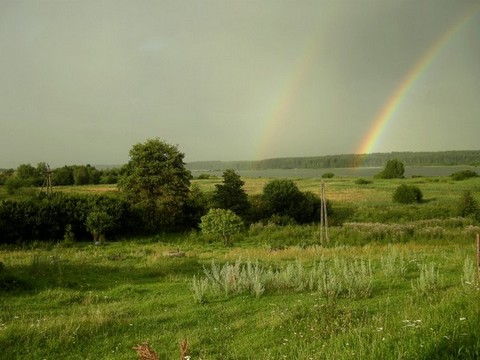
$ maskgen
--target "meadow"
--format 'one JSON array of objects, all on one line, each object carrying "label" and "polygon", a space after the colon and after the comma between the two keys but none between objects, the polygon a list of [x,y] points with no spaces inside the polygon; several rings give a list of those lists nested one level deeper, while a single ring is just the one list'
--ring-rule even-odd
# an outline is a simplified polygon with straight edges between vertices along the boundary
[{"label": "meadow", "polygon": [[[480,357],[480,300],[475,241],[480,228],[476,220],[456,217],[456,206],[463,192],[469,189],[479,201],[480,178],[454,182],[448,177],[418,177],[401,180],[376,180],[359,186],[355,177],[336,177],[324,180],[333,211],[328,241],[320,242],[319,225],[290,226],[255,223],[228,248],[213,238],[194,231],[182,234],[160,234],[151,237],[117,239],[99,247],[85,241],[72,244],[53,242],[0,248],[0,343],[3,359],[138,359],[134,347],[147,342],[162,360],[180,358],[180,342],[187,340],[190,359],[475,359]],[[404,182],[420,186],[425,201],[414,205],[393,204],[391,197],[394,188]],[[297,178],[299,190],[319,193],[322,178]],[[246,178],[245,190],[251,195],[261,193],[267,178]],[[192,180],[203,192],[213,191],[220,178]],[[114,192],[115,188],[82,187],[58,189],[63,191]]]}]

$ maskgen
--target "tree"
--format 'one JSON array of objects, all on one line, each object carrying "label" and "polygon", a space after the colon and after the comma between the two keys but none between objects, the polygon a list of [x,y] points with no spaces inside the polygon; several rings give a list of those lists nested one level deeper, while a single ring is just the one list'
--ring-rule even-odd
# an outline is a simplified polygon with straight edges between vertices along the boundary
[{"label": "tree", "polygon": [[23,184],[23,186],[40,186],[43,181],[43,175],[40,170],[42,162],[37,168],[36,168],[29,164],[22,164],[18,166],[15,175]]},{"label": "tree", "polygon": [[480,221],[480,208],[476,200],[473,196],[471,192],[467,190],[463,194],[458,204],[458,215],[462,217],[472,217]]},{"label": "tree", "polygon": [[223,184],[217,184],[213,197],[214,207],[231,210],[240,216],[244,216],[247,214],[249,207],[248,197],[243,188],[244,182],[238,174],[233,169],[226,169],[223,174]]},{"label": "tree", "polygon": [[74,184],[74,180],[73,169],[71,166],[64,166],[64,167],[53,170],[52,177],[52,181],[54,185],[72,185]]},{"label": "tree", "polygon": [[263,191],[263,197],[267,210],[267,215],[270,216],[275,214],[280,215],[287,215],[293,219],[298,220],[300,216],[301,210],[299,207],[303,200],[302,192],[298,188],[292,180],[282,179],[275,179],[265,185]]},{"label": "tree", "polygon": [[191,175],[183,163],[184,154],[178,151],[177,146],[170,145],[158,139],[148,139],[145,143],[135,144],[130,151],[130,161],[124,166],[118,186],[131,202],[139,207],[144,211],[144,215],[151,230],[157,230],[166,226],[173,226],[181,216],[183,207],[188,199]]},{"label": "tree", "polygon": [[404,176],[405,168],[403,163],[397,159],[390,159],[392,160],[388,160],[386,164],[384,169],[374,177],[384,179],[403,178]]},{"label": "tree", "polygon": [[227,209],[221,209],[213,208],[205,215],[201,219],[200,227],[203,234],[210,234],[222,238],[224,245],[229,245],[233,236],[240,233],[243,230],[244,226],[242,219],[232,211]]},{"label": "tree", "polygon": [[89,173],[87,167],[82,165],[78,166],[74,166],[73,172],[74,184],[77,185],[86,185],[90,183]]}]

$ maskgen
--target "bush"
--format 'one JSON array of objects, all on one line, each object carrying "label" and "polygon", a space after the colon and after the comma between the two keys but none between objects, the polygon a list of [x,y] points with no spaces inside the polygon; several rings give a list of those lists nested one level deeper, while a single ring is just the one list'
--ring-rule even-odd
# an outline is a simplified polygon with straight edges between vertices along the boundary
[{"label": "bush", "polygon": [[312,192],[301,192],[292,180],[287,180],[277,179],[271,181],[265,185],[262,196],[264,213],[263,218],[270,218],[272,215],[287,216],[293,219],[300,224],[312,222],[319,219],[320,198]]},{"label": "bush", "polygon": [[105,241],[105,234],[113,228],[115,224],[113,216],[112,216],[103,210],[95,209],[89,213],[86,219],[86,228],[92,235],[95,243],[99,242],[102,243]]},{"label": "bush", "polygon": [[372,182],[371,180],[367,180],[362,178],[360,178],[355,181],[355,184],[360,185],[364,185],[371,184]]},{"label": "bush", "polygon": [[459,181],[474,177],[477,177],[478,175],[475,171],[469,170],[464,170],[462,171],[456,172],[451,175],[452,179],[458,181]]},{"label": "bush", "polygon": [[417,186],[411,185],[402,184],[397,187],[393,195],[393,201],[397,203],[408,204],[417,202],[418,203],[422,201],[423,195],[421,191]]},{"label": "bush", "polygon": [[321,175],[323,176],[320,177],[325,178],[332,178],[336,175],[335,174],[331,172],[327,172]]},{"label": "bush", "polygon": [[49,196],[36,196],[24,200],[14,201],[9,200],[0,202],[0,238],[2,243],[19,243],[35,240],[60,240],[64,238],[67,226],[79,239],[88,237],[86,222],[88,214],[94,210],[99,209],[106,212],[113,217],[113,224],[108,234],[123,234],[143,231],[142,223],[136,213],[127,202],[120,198],[108,196],[92,195],[69,195],[61,193],[55,193]]},{"label": "bush", "polygon": [[234,236],[242,232],[244,228],[244,224],[241,218],[232,211],[227,209],[215,209],[210,209],[207,215],[202,216],[200,226],[201,230],[203,234],[211,234],[222,239],[224,244],[227,245],[231,244],[231,241]]}]

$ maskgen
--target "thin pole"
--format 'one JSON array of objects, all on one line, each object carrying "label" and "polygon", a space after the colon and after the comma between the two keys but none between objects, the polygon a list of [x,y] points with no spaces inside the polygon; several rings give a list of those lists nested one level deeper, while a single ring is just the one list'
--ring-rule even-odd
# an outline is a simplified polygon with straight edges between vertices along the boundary
[{"label": "thin pole", "polygon": [[476,240],[477,250],[477,271],[480,277],[480,234],[477,234]]},{"label": "thin pole", "polygon": [[322,245],[323,243],[323,239],[324,233],[325,231],[325,238],[327,242],[329,241],[328,228],[328,218],[326,202],[325,191],[325,185],[323,181],[321,183],[320,198],[321,196],[320,218],[320,241]]}]

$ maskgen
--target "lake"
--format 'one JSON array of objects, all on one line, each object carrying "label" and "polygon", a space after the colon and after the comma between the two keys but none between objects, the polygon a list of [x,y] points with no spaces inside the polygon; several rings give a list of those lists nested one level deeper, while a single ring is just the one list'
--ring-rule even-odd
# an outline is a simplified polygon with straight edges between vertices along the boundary
[{"label": "lake", "polygon": [[[371,177],[382,171],[383,167],[360,167],[358,168],[336,168],[314,169],[278,169],[256,170],[238,170],[235,172],[243,177],[254,178],[320,178],[323,174],[331,172],[337,176],[346,177]],[[462,166],[449,166],[411,167],[405,166],[405,177],[420,176],[447,176],[459,171],[468,169],[480,173],[480,167]],[[197,177],[201,174],[207,174],[220,177],[224,174],[222,170],[192,170],[192,176]]]}]

